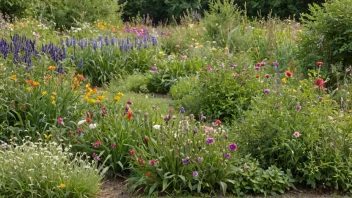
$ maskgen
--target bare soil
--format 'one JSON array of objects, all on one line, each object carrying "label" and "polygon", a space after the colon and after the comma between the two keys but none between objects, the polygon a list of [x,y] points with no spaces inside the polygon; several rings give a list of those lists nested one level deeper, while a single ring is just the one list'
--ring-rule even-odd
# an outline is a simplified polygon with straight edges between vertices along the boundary
[{"label": "bare soil", "polygon": [[[127,198],[142,197],[144,196],[138,195],[132,195],[127,192],[127,189],[126,184],[123,179],[113,179],[109,180],[106,180],[103,184],[101,188],[101,192],[98,197],[99,198]],[[352,197],[352,196],[344,194],[340,192],[323,191],[319,190],[307,189],[299,189],[295,190],[291,190],[287,192],[286,192],[282,195],[276,196],[274,197],[287,198],[345,198]],[[201,197],[218,198],[224,198],[226,197],[220,195],[218,196],[213,196],[205,195]],[[264,198],[265,196],[247,196],[247,198]],[[267,196],[269,198],[273,198],[273,196]],[[167,196],[170,197],[177,197],[175,196]],[[234,196],[228,196],[231,197],[236,197]],[[191,196],[186,196],[189,197],[193,197]]]}]

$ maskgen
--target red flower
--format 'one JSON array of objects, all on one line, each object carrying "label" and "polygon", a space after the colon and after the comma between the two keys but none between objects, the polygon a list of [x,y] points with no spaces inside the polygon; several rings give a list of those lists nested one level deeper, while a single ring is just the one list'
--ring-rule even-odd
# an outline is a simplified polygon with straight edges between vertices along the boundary
[{"label": "red flower", "polygon": [[134,150],[131,150],[129,151],[132,156],[134,156],[135,152]]},{"label": "red flower", "polygon": [[323,62],[316,62],[316,64],[318,67],[322,67],[323,66]]},{"label": "red flower", "polygon": [[96,148],[100,146],[101,144],[101,140],[98,140],[97,142],[93,144],[93,147]]},{"label": "red flower", "polygon": [[89,123],[93,122],[92,121],[92,119],[88,117],[87,119],[86,117],[86,122]]},{"label": "red flower", "polygon": [[323,79],[319,78],[317,78],[315,82],[315,85],[318,87],[324,88],[324,83],[325,83]]},{"label": "red flower", "polygon": [[148,143],[149,141],[147,137],[144,137],[143,140],[145,143]]},{"label": "red flower", "polygon": [[259,78],[259,75],[254,76],[257,78]]},{"label": "red flower", "polygon": [[219,125],[221,124],[221,121],[220,120],[216,120],[215,123]]},{"label": "red flower", "polygon": [[115,148],[116,146],[115,142],[114,144],[111,145],[112,148]]},{"label": "red flower", "polygon": [[146,177],[150,177],[151,175],[151,173],[149,171],[146,175]]},{"label": "red flower", "polygon": [[151,160],[150,159],[149,164],[153,166],[156,164],[157,160],[155,159]]},{"label": "red flower", "polygon": [[129,121],[132,117],[133,113],[131,109],[128,110],[127,118]]},{"label": "red flower", "polygon": [[291,77],[292,77],[292,73],[290,71],[286,71],[285,74],[286,76]]},{"label": "red flower", "polygon": [[138,161],[141,166],[144,162],[142,158],[139,158]]},{"label": "red flower", "polygon": [[89,117],[92,117],[93,116],[93,112],[89,112]]}]

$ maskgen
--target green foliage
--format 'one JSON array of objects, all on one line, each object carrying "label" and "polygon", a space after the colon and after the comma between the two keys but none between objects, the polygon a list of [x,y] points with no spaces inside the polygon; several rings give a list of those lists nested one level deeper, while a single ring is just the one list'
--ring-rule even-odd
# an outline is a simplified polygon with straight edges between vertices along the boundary
[{"label": "green foliage", "polygon": [[274,88],[267,94],[264,93],[252,98],[250,111],[246,111],[242,120],[234,124],[234,127],[237,132],[239,140],[243,146],[244,153],[249,153],[258,160],[263,167],[267,167],[275,165],[283,169],[290,169],[295,179],[300,182],[315,187],[322,185],[329,188],[339,189],[351,192],[351,182],[350,165],[351,161],[349,148],[351,143],[351,138],[348,130],[351,126],[351,118],[342,116],[336,101],[331,100],[329,96],[319,88],[314,88],[315,78],[303,80],[299,83],[294,78],[290,78],[282,88]]},{"label": "green foliage", "polygon": [[124,9],[123,15],[124,20],[128,20],[138,15],[139,14],[143,16],[147,16],[148,15],[150,19],[152,19],[154,23],[163,22],[174,19],[179,20],[187,10],[200,10],[201,6],[201,2],[207,2],[204,0],[127,0],[129,1],[123,0],[119,0],[119,4],[125,4]]},{"label": "green foliage", "polygon": [[126,92],[145,93],[149,93],[149,91],[147,88],[148,80],[147,76],[140,73],[134,73],[136,74],[128,75],[126,78],[114,80],[111,82],[110,83],[110,87],[113,89],[118,90],[122,92]]},{"label": "green foliage", "polygon": [[296,19],[298,19],[301,13],[305,13],[308,12],[308,4],[314,3],[318,3],[320,4],[324,2],[324,0],[298,0],[294,1],[290,0],[235,0],[236,3],[241,6],[242,9],[246,9],[246,11],[247,15],[253,17],[257,17],[259,13],[262,16],[266,16],[272,13],[276,16],[280,17],[282,19],[295,16]]},{"label": "green foliage", "polygon": [[10,0],[12,1],[4,0],[0,0],[0,13],[4,14],[10,17],[11,20],[14,20],[15,17],[19,18],[24,17],[31,14],[32,8],[32,6],[36,4],[39,1],[37,0]]},{"label": "green foliage", "polygon": [[[344,72],[347,67],[352,64],[351,58],[352,50],[352,41],[351,43],[352,34],[351,27],[352,23],[350,19],[351,17],[352,2],[349,0],[345,0],[339,1],[335,0],[324,3],[322,7],[321,7],[316,4],[310,5],[310,9],[311,13],[302,15],[303,26],[304,28],[301,35],[300,47],[298,51],[298,58],[302,71],[307,74],[306,70],[315,67],[315,62],[320,61],[324,62],[323,70],[325,73],[332,72],[333,65],[343,64],[339,71]],[[335,82],[340,79],[333,79],[333,82]]]},{"label": "green foliage", "polygon": [[[250,66],[243,66],[247,63],[241,62],[250,60],[247,55],[242,55],[238,57],[236,62],[226,62],[221,64],[224,66],[208,66],[199,74],[198,78],[192,78],[175,85],[171,90],[172,97],[175,97],[177,106],[181,107],[182,106],[186,108],[188,112],[197,115],[203,114],[210,118],[231,119],[240,117],[243,111],[248,110],[251,98],[253,96],[262,91],[258,88],[263,86],[252,76],[254,69]],[[183,90],[178,94],[174,93],[179,90]]]},{"label": "green foliage", "polygon": [[8,197],[37,197],[41,196],[50,197],[93,197],[98,194],[100,185],[102,180],[102,176],[97,169],[97,163],[82,159],[82,155],[69,153],[67,148],[54,142],[48,143],[33,143],[25,140],[24,145],[14,145],[0,144],[0,158],[2,163],[0,165],[0,189],[1,195]]},{"label": "green foliage", "polygon": [[[258,163],[247,156],[243,158],[237,155],[237,145],[235,150],[229,150],[229,145],[232,144],[235,138],[221,127],[209,127],[191,118],[187,118],[181,114],[174,116],[171,111],[168,116],[178,117],[171,120],[165,124],[155,125],[146,133],[138,136],[136,145],[133,154],[130,158],[133,164],[131,168],[133,176],[127,180],[132,183],[130,191],[143,190],[150,195],[155,192],[173,193],[177,195],[192,192],[193,196],[196,193],[212,193],[220,192],[225,196],[229,191],[238,195],[243,195],[247,193],[257,193],[270,194],[283,193],[285,189],[289,189],[292,185],[290,176],[275,167],[264,170],[258,167]],[[214,139],[213,143],[206,143],[210,139]]]}]

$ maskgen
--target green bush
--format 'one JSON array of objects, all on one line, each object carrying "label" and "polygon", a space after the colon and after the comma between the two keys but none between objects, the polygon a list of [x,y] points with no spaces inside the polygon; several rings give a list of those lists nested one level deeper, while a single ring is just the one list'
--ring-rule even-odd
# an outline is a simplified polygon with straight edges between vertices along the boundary
[{"label": "green bush", "polygon": [[[271,194],[282,193],[292,186],[290,175],[285,173],[274,166],[266,170],[259,168],[256,161],[247,156],[243,158],[237,154],[237,145],[234,143],[235,137],[225,131],[220,125],[218,121],[216,121],[219,125],[215,127],[210,127],[191,118],[187,118],[181,114],[173,114],[169,112],[169,117],[174,117],[165,124],[162,122],[153,126],[145,136],[139,136],[133,151],[129,157],[133,165],[131,169],[132,175],[128,180],[132,184],[130,190],[132,191],[143,190],[150,195],[155,192],[156,194],[164,192],[178,195],[192,192],[192,196],[196,193],[211,193],[213,194],[221,192],[225,195],[230,192],[240,196],[249,193]],[[241,145],[238,145],[238,149],[241,150]]]},{"label": "green bush", "polygon": [[313,187],[322,186],[329,188],[333,188],[351,192],[352,176],[350,167],[352,160],[350,156],[350,145],[352,140],[349,133],[350,123],[350,117],[341,116],[338,104],[327,95],[319,86],[316,78],[312,78],[303,80],[298,83],[296,79],[290,77],[282,88],[278,87],[273,87],[269,88],[269,93],[264,93],[252,98],[250,106],[252,110],[244,112],[244,117],[240,121],[235,123],[234,127],[243,148],[244,153],[248,153],[259,161],[263,168],[275,165],[280,168],[291,170],[294,178],[299,182],[309,185]]},{"label": "green bush", "polygon": [[20,18],[28,16],[26,15],[31,15],[34,10],[33,9],[33,5],[39,1],[37,0],[10,0],[12,1],[4,0],[0,0],[0,13],[4,14],[10,17],[11,20],[14,20],[15,17]]},{"label": "green bush", "polygon": [[109,85],[111,89],[117,90],[122,92],[126,92],[145,93],[149,93],[149,90],[147,89],[148,79],[145,75],[138,73],[134,73],[136,74],[128,75],[126,78],[113,80]]},{"label": "green bush", "polygon": [[27,141],[22,146],[14,145],[0,144],[0,158],[2,163],[0,165],[0,195],[12,198],[13,197],[93,197],[97,195],[100,189],[102,177],[97,169],[97,163],[88,161],[89,158],[85,160],[81,159],[83,156],[73,154],[68,152],[67,146],[59,145],[54,142],[48,143],[34,143]]},{"label": "green bush", "polygon": [[[315,62],[321,61],[324,62],[322,70],[327,74],[331,72],[336,65],[343,64],[339,71],[344,73],[345,69],[352,64],[351,56],[352,54],[352,44],[351,40],[352,36],[352,32],[350,28],[352,25],[350,10],[352,9],[352,0],[334,0],[324,3],[322,7],[321,7],[316,4],[310,5],[311,14],[302,14],[303,30],[301,36],[301,40],[299,44],[298,57],[299,63],[302,71],[306,73],[307,69],[315,68]],[[340,80],[332,77],[333,81],[330,83]]]}]

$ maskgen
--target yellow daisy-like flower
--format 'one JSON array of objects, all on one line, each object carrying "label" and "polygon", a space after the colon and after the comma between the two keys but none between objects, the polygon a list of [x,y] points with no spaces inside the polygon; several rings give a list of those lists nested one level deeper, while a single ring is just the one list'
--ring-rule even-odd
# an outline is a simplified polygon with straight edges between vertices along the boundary
[{"label": "yellow daisy-like flower", "polygon": [[55,105],[56,104],[55,100],[52,100],[52,105]]},{"label": "yellow daisy-like flower", "polygon": [[117,95],[121,97],[123,96],[123,93],[119,92],[118,93]]},{"label": "yellow daisy-like flower", "polygon": [[11,79],[16,80],[17,78],[17,76],[16,75],[12,75],[11,78]]},{"label": "yellow daisy-like flower", "polygon": [[27,91],[31,91],[31,87],[27,87],[26,89]]},{"label": "yellow daisy-like flower", "polygon": [[44,91],[43,90],[42,95],[46,95],[47,93],[48,92]]},{"label": "yellow daisy-like flower", "polygon": [[65,189],[66,185],[62,183],[58,186],[63,189],[64,187]]},{"label": "yellow daisy-like flower", "polygon": [[119,97],[118,95],[114,97],[115,102],[116,101],[119,101],[121,99],[120,96]]},{"label": "yellow daisy-like flower", "polygon": [[282,78],[282,82],[286,84],[287,80],[286,78]]},{"label": "yellow daisy-like flower", "polygon": [[46,139],[50,139],[52,136],[52,134],[46,135],[48,134],[44,134],[44,136]]},{"label": "yellow daisy-like flower", "polygon": [[56,96],[58,94],[56,92],[52,92],[52,94]]},{"label": "yellow daisy-like flower", "polygon": [[298,92],[294,89],[291,91],[294,93]]},{"label": "yellow daisy-like flower", "polygon": [[91,99],[90,98],[89,103],[95,104],[96,102],[96,100],[95,99]]},{"label": "yellow daisy-like flower", "polygon": [[101,100],[100,101],[104,99],[106,97],[102,95],[98,95],[100,96],[97,96],[97,100]]},{"label": "yellow daisy-like flower", "polygon": [[51,99],[54,100],[55,98],[55,96],[51,96]]}]

